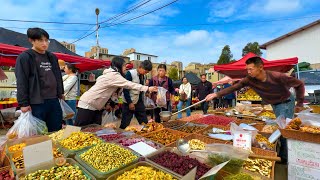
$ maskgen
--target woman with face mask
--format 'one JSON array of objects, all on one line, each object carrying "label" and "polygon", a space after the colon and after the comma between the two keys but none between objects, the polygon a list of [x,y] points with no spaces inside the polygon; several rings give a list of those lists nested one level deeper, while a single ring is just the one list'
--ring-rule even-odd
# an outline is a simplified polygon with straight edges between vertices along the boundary
[{"label": "woman with face mask", "polygon": [[150,87],[135,83],[132,82],[125,79],[124,76],[126,69],[126,64],[124,60],[120,57],[115,57],[112,61],[111,68],[104,70],[103,75],[99,76],[96,81],[96,84],[93,86],[86,92],[81,96],[78,105],[78,110],[77,117],[75,123],[76,126],[83,126],[91,124],[101,124],[102,118],[102,114],[105,105],[113,94],[116,92],[118,95],[122,92],[122,88],[137,90],[147,92],[153,92],[157,91],[157,87]]}]

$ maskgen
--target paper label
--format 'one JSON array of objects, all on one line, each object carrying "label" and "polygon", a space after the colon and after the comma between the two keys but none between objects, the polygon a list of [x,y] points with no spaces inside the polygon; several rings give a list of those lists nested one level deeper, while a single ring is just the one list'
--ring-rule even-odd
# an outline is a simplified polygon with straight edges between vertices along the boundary
[{"label": "paper label", "polygon": [[97,137],[98,136],[105,135],[117,134],[117,133],[114,129],[110,128],[112,129],[108,128],[106,129],[104,129],[96,132]]},{"label": "paper label", "polygon": [[229,161],[222,163],[216,166],[211,169],[200,178],[198,178],[200,179],[198,180],[203,179],[210,176],[217,174],[217,172],[221,169],[228,163],[229,163],[230,159]]},{"label": "paper label", "polygon": [[48,141],[43,142],[27,146],[23,149],[24,165],[26,169],[27,169],[33,166],[53,160],[52,144],[52,140],[48,140]]},{"label": "paper label", "polygon": [[137,152],[143,156],[146,156],[153,153],[157,151],[158,150],[154,148],[143,142],[139,142],[135,144],[134,144],[128,147],[131,149]]},{"label": "paper label", "polygon": [[277,130],[273,133],[271,135],[268,139],[269,142],[271,143],[275,143],[275,142],[281,135],[281,133],[279,129]]},{"label": "paper label", "polygon": [[81,128],[81,127],[74,126],[68,125],[67,125],[64,132],[63,136],[63,140],[64,139],[68,137],[74,132],[80,132]]},{"label": "paper label", "polygon": [[252,140],[251,142],[252,137],[251,133],[234,133],[233,142],[233,146],[242,148],[247,150],[251,150],[251,144]]}]

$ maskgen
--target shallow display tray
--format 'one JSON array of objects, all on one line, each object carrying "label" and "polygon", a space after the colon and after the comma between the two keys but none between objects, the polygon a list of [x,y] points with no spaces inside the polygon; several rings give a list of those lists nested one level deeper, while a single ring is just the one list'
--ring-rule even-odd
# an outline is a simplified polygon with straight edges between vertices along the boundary
[{"label": "shallow display tray", "polygon": [[[40,164],[31,168],[27,172],[23,172],[19,173],[16,177],[16,180],[18,180],[23,177],[29,174],[38,170],[46,170],[51,168],[57,165],[52,161],[46,163]],[[70,158],[66,158],[66,162],[74,166],[75,165],[79,167],[86,177],[92,180],[96,180],[96,178],[89,173],[86,169],[74,160]]]},{"label": "shallow display tray", "polygon": [[[186,133],[179,131],[173,130],[168,128],[164,128],[166,129],[163,129],[152,132],[145,134],[141,135],[144,137],[151,140],[159,143],[162,144],[162,143],[159,142],[151,139],[152,138],[148,138],[148,136],[155,134],[162,131],[167,131],[175,135],[182,135],[182,137],[188,136],[189,134],[190,133]],[[169,143],[165,145],[165,144],[162,145],[167,146],[171,145],[171,144],[176,142],[177,139],[180,139],[178,138],[172,142]]]},{"label": "shallow display tray", "polygon": [[153,164],[149,162],[145,161],[141,161],[141,162],[136,163],[125,168],[121,170],[110,176],[107,180],[116,180],[119,176],[123,174],[124,172],[129,171],[140,166],[144,166],[151,167],[156,170],[161,171],[167,174],[170,174],[173,178],[178,179],[181,177],[181,176],[171,171],[171,172],[165,169],[158,166],[156,166]]}]

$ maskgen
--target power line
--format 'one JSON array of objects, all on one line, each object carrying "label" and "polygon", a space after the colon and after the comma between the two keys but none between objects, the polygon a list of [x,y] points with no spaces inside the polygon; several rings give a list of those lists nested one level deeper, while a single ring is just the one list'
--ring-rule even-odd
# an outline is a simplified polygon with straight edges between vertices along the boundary
[{"label": "power line", "polygon": [[91,35],[97,31],[100,27],[100,24],[98,28],[97,28],[92,32],[76,40],[70,43],[72,44],[81,40]]},{"label": "power line", "polygon": [[142,17],[157,11],[171,5],[172,4],[178,1],[179,0],[175,0],[171,2],[160,7],[148,12],[141,15],[137,16],[133,18],[128,19],[118,23],[108,25],[100,27],[103,28],[114,26],[128,22]]},{"label": "power line", "polygon": [[63,22],[47,21],[39,21],[29,20],[25,20],[9,19],[0,19],[0,21],[13,22],[14,22],[31,23],[29,22],[33,23],[37,23],[50,24],[62,24],[77,25],[96,25],[91,23],[74,22]]},{"label": "power line", "polygon": [[[59,31],[87,31],[89,30],[81,29],[60,29],[52,28],[54,29],[49,28],[47,29],[46,27],[46,30],[51,30],[56,31],[54,30]],[[10,29],[8,28],[13,29],[29,29],[29,27],[2,27],[5,28]]]}]

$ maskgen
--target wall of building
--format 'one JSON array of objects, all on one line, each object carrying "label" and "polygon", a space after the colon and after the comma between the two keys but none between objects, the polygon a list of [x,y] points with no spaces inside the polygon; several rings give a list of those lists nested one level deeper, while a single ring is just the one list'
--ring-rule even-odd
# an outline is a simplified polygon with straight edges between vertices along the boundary
[{"label": "wall of building", "polygon": [[150,60],[150,61],[155,63],[156,61],[157,63],[157,57],[153,56],[150,56],[137,53],[132,53],[126,56],[128,57],[132,60],[143,60],[141,61],[146,60]]},{"label": "wall of building", "polygon": [[273,60],[294,57],[298,57],[300,63],[301,62],[308,62],[311,64],[315,64],[320,62],[320,45],[319,47],[320,39],[320,24],[314,26],[292,35],[281,40],[277,42],[271,44],[267,46],[266,57],[269,60]]}]

